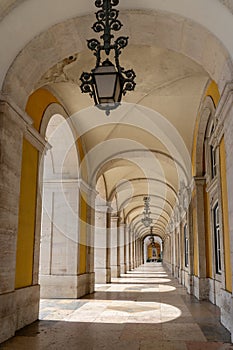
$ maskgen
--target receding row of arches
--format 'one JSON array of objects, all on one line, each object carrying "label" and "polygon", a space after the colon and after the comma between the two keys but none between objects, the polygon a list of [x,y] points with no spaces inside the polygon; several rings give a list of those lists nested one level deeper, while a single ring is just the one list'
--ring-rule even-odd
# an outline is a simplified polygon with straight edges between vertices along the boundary
[{"label": "receding row of arches", "polygon": [[[90,101],[80,93],[76,77],[93,62],[83,48],[92,18],[89,14],[52,25],[28,42],[5,73],[1,97],[1,146],[0,169],[2,178],[1,193],[3,197],[0,221],[3,232],[0,236],[2,240],[0,297],[9,303],[9,312],[2,317],[5,326],[0,334],[0,341],[12,336],[16,330],[38,319],[39,296],[49,298],[76,298],[93,292],[95,283],[107,283],[146,262],[161,261],[186,288],[188,292],[200,299],[208,300],[220,307],[222,323],[232,332],[230,319],[232,307],[232,219],[230,214],[232,207],[232,110],[231,101],[232,87],[230,82],[233,73],[230,49],[205,28],[187,18],[168,13],[128,9],[122,13],[133,38],[127,55],[121,57],[124,65],[129,60],[138,72],[137,91],[107,117],[101,110],[90,106]],[[143,213],[143,199],[149,195],[152,224],[151,228],[145,227],[141,220]],[[8,328],[8,316],[12,323]]]}]

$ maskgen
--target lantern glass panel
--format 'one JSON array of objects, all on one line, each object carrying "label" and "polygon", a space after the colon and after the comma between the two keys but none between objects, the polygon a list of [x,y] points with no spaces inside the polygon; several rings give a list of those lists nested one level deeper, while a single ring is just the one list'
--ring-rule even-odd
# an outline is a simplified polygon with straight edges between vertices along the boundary
[{"label": "lantern glass panel", "polygon": [[114,66],[109,61],[108,65],[107,65],[103,63],[103,65],[96,68],[93,73],[95,81],[95,89],[97,100],[99,104],[120,102],[121,92],[121,87],[119,75]]}]

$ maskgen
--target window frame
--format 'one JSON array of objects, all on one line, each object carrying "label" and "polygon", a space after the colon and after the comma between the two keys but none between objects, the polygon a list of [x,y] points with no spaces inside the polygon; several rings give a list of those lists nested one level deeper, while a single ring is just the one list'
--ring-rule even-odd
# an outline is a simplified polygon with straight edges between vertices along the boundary
[{"label": "window frame", "polygon": [[189,266],[189,242],[187,230],[187,222],[184,226],[183,231],[184,229],[184,264],[186,268]]},{"label": "window frame", "polygon": [[221,238],[220,227],[219,208],[220,210],[219,205],[218,200],[214,205],[212,210],[213,212],[213,224],[214,238],[214,242],[215,262],[215,273],[219,275],[223,274],[222,273],[222,266],[221,257],[222,259],[221,252]]}]

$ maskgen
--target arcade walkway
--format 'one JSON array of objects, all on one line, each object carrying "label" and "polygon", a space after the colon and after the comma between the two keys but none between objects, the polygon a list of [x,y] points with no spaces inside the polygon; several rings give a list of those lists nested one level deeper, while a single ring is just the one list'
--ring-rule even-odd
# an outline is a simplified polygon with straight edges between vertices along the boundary
[{"label": "arcade walkway", "polygon": [[160,263],[148,263],[118,279],[114,279],[111,285],[96,285],[96,293],[77,300],[41,300],[40,320],[18,332],[14,338],[1,345],[0,349],[25,350],[49,349],[54,350],[68,350],[72,349],[83,350],[111,349],[128,350],[211,350],[231,350],[233,346],[230,342],[230,335],[219,322],[219,313],[218,308],[208,302],[199,302],[194,297],[187,295],[184,288],[164,270]]}]

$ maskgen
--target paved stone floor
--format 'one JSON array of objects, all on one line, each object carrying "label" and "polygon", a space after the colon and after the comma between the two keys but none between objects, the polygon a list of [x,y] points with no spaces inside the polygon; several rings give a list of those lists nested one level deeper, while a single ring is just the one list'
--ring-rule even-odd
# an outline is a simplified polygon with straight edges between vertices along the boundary
[{"label": "paved stone floor", "polygon": [[77,300],[69,299],[64,300],[54,299],[41,300],[40,320],[17,332],[14,338],[0,345],[0,349],[21,350],[25,349],[32,350],[44,349],[65,350],[73,349],[82,350],[96,350],[100,349],[113,350],[200,350],[233,350],[233,346],[230,342],[230,335],[219,322],[219,309],[208,302],[200,302],[186,293],[185,289],[173,278],[167,273],[159,263],[149,263],[117,279],[114,279],[111,284],[103,285],[97,285],[95,293]]}]

